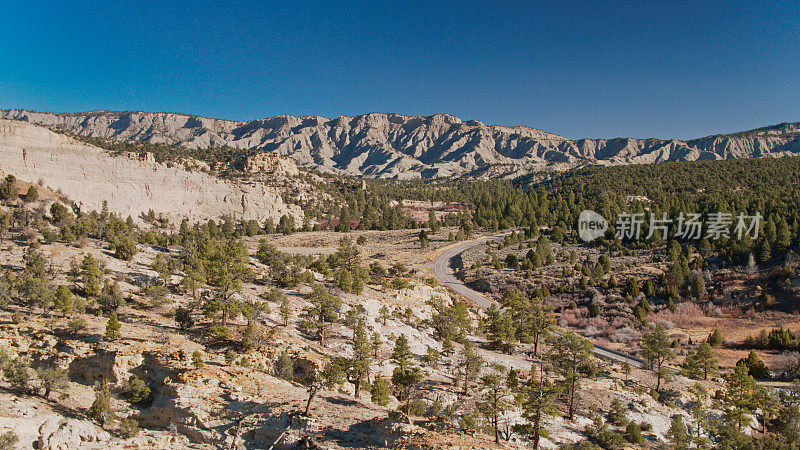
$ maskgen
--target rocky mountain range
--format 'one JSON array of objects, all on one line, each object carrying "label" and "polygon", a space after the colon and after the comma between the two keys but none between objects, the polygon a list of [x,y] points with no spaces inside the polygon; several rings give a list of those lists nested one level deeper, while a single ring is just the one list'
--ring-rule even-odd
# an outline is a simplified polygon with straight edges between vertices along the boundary
[{"label": "rocky mountain range", "polygon": [[520,175],[534,172],[562,170],[588,165],[630,164],[789,155],[800,154],[800,122],[785,123],[733,134],[715,135],[686,141],[676,140],[622,138],[573,140],[529,127],[488,126],[478,121],[464,121],[451,115],[441,114],[426,117],[376,113],[332,119],[316,116],[295,117],[287,115],[249,121],[235,121],[172,113],[120,112],[98,111],[79,113],[52,113],[14,109],[0,111],[0,118],[26,121],[80,135],[123,141],[140,141],[198,148],[217,146],[260,149],[292,158],[301,166],[331,173],[378,178],[429,178],[468,175],[495,177]]}]

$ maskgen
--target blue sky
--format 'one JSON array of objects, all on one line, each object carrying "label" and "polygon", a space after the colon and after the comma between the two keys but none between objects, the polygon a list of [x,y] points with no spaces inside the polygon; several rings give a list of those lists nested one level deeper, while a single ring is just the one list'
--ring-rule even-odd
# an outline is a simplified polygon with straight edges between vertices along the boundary
[{"label": "blue sky", "polygon": [[737,131],[780,122],[800,120],[800,2],[692,2],[598,1],[506,2],[437,1],[369,2],[179,2],[146,1],[4,2],[0,22],[0,108],[26,108],[49,111],[118,110],[172,111],[243,120],[282,114],[336,116],[380,111],[422,116],[441,112],[490,124],[526,125],[572,137],[697,137],[718,132]]}]

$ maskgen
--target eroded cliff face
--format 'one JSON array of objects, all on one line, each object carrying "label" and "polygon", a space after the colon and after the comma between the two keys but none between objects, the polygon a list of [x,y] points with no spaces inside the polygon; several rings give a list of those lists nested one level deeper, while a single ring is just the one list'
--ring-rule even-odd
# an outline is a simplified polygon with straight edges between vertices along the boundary
[{"label": "eroded cliff face", "polygon": [[342,174],[382,178],[442,177],[480,172],[487,176],[507,176],[547,170],[563,170],[587,164],[626,164],[786,155],[800,153],[800,123],[787,123],[741,133],[713,136],[689,141],[627,138],[571,140],[558,135],[527,127],[488,126],[478,121],[463,121],[453,116],[442,114],[424,117],[377,113],[332,119],[316,116],[297,117],[288,115],[250,121],[233,121],[170,113],[125,112],[47,113],[23,110],[0,110],[0,116],[63,129],[75,134],[117,140],[172,144],[195,148],[224,145],[241,148],[256,148],[293,158],[298,164],[318,170]]},{"label": "eroded cliff face", "polygon": [[192,220],[217,219],[225,215],[262,222],[270,217],[277,221],[284,214],[292,215],[298,220],[302,220],[302,212],[298,206],[286,204],[281,197],[281,188],[257,182],[238,182],[222,180],[202,172],[167,166],[147,159],[140,160],[122,156],[112,156],[103,150],[30,123],[0,119],[0,170],[14,175],[19,179],[32,182],[42,181],[44,185],[73,199],[83,210],[99,210],[104,200],[108,201],[109,210],[136,219],[151,209],[177,222],[185,218]]}]

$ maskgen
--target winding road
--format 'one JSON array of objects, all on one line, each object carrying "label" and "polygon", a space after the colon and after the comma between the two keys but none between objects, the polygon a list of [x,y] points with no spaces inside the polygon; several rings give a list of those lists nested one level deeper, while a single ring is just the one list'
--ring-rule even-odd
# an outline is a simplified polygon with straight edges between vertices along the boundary
[{"label": "winding road", "polygon": [[[470,288],[456,278],[452,266],[452,260],[470,248],[504,236],[500,235],[488,236],[458,243],[448,247],[434,259],[431,268],[435,278],[441,283],[483,309],[489,308],[494,302],[482,294]],[[593,353],[598,357],[622,363],[627,362],[631,367],[641,368],[645,366],[644,361],[624,354],[615,350],[594,344]],[[557,334],[564,333],[558,330]]]}]

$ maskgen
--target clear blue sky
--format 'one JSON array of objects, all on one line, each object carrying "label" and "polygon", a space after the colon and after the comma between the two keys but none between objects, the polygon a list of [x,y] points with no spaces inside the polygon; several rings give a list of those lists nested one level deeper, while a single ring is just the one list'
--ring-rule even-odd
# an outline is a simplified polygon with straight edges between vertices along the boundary
[{"label": "clear blue sky", "polygon": [[800,1],[766,2],[527,1],[503,2],[396,1],[379,4],[339,1],[311,2],[210,2],[132,1],[62,2],[5,1],[0,16],[0,108],[26,108],[51,111],[116,110],[171,111],[242,120],[285,114],[335,116],[377,112],[425,115],[442,112],[491,124],[531,126],[571,137],[697,137],[716,132],[736,131],[779,122],[800,120]]}]

